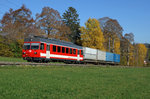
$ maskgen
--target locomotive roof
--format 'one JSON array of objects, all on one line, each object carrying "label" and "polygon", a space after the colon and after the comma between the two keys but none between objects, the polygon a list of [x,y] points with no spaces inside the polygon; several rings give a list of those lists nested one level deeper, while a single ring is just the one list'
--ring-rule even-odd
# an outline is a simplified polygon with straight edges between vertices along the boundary
[{"label": "locomotive roof", "polygon": [[45,42],[46,43],[59,45],[69,47],[80,49],[82,49],[82,46],[78,46],[78,45],[71,43],[73,42],[68,42],[61,40],[50,38],[34,37],[30,37],[32,38],[26,38],[25,37],[24,42],[29,42],[34,41],[38,42],[36,41]]}]

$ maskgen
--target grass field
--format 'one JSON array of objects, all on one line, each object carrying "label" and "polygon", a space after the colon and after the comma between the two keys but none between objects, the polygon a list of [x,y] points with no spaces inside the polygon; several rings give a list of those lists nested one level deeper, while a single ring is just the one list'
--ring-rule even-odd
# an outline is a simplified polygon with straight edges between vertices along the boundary
[{"label": "grass field", "polygon": [[[9,57],[1,57],[0,55],[0,62],[27,62],[27,60],[23,60],[23,58],[19,58]],[[50,62],[48,63],[54,64],[58,63],[61,64],[65,64],[62,62]]]},{"label": "grass field", "polygon": [[7,57],[0,57],[0,61],[7,62],[28,62],[25,60],[22,59],[24,58],[19,58]]},{"label": "grass field", "polygon": [[51,66],[46,67],[38,66],[39,67],[24,66],[20,67],[14,66],[7,67],[9,66],[5,67],[0,67],[0,99],[150,99],[150,68],[130,68],[108,67],[71,67]]}]

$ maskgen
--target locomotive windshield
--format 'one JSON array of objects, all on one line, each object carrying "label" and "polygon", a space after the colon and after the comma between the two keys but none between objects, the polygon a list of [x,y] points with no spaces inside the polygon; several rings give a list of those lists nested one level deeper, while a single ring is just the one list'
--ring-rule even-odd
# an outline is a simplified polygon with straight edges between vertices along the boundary
[{"label": "locomotive windshield", "polygon": [[30,47],[30,43],[24,43],[23,49],[27,50],[28,49],[29,51]]},{"label": "locomotive windshield", "polygon": [[31,49],[39,49],[39,43],[31,43]]}]

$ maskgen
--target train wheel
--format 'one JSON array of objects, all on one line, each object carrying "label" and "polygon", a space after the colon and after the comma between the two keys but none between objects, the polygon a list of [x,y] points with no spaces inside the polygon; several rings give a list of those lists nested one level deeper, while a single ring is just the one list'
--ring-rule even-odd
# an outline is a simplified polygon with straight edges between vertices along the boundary
[{"label": "train wheel", "polygon": [[27,60],[27,62],[32,62],[32,60]]}]

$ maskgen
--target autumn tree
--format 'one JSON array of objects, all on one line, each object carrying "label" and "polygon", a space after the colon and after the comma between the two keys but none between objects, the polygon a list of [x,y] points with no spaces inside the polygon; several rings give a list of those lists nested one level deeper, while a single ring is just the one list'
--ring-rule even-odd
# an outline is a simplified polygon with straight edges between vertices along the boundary
[{"label": "autumn tree", "polygon": [[129,50],[127,54],[127,65],[130,66],[135,66],[135,56],[134,52],[135,50],[134,45],[130,43],[128,49],[129,47]]},{"label": "autumn tree", "polygon": [[47,35],[48,37],[52,37],[51,36],[56,34],[57,30],[57,26],[59,25],[61,21],[61,17],[58,11],[53,9],[53,8],[48,7],[44,7],[42,10],[42,11],[39,15],[37,12],[36,17],[36,26],[41,29],[44,30],[44,31]]},{"label": "autumn tree", "polygon": [[85,27],[81,27],[80,29],[81,33],[81,37],[82,45],[87,47],[94,48],[102,50],[105,50],[103,45],[104,41],[104,39],[103,32],[102,32],[100,27],[99,22],[98,20],[89,18],[87,22],[85,23]]},{"label": "autumn tree", "polygon": [[121,48],[120,46],[121,50],[121,58],[125,59],[126,61],[124,65],[129,65],[127,66],[132,65],[134,65],[134,51],[135,49],[133,44],[134,40],[134,34],[132,33],[127,33],[124,35],[125,36],[120,39],[121,41]]},{"label": "autumn tree", "polygon": [[54,38],[66,41],[69,41],[70,43],[69,36],[71,32],[70,28],[69,27],[65,25],[66,24],[62,22],[58,27],[57,25],[57,30],[58,30],[56,34],[53,36]]},{"label": "autumn tree", "polygon": [[126,33],[124,36],[125,40],[126,39],[131,43],[135,42],[134,41],[134,34],[132,33]]},{"label": "autumn tree", "polygon": [[126,33],[120,40],[120,44],[121,58],[121,64],[124,65],[129,65],[127,66],[132,65],[134,65],[134,47],[132,42],[134,42],[134,38],[133,34],[132,37],[128,36],[132,33]]},{"label": "autumn tree", "polygon": [[99,18],[98,20],[100,24],[101,29],[104,33],[104,28],[106,24],[107,21],[111,19],[112,18],[106,17],[102,17],[104,18]]},{"label": "autumn tree", "polygon": [[107,51],[115,53],[119,53],[118,54],[120,53],[119,49],[120,51],[120,44],[119,46],[120,42],[120,38],[122,37],[123,28],[122,28],[117,20],[109,18],[110,17],[103,17],[105,18],[101,18],[99,19],[100,25],[102,29],[105,39],[105,44],[104,44]]},{"label": "autumn tree", "polygon": [[5,14],[2,19],[1,22],[2,26],[2,30],[4,34],[5,33],[7,34],[9,38],[16,40],[16,39],[18,40],[22,40],[26,37],[27,37],[32,34],[34,34],[33,31],[33,23],[34,21],[32,17],[31,18],[31,14],[32,14],[30,10],[28,9],[23,5],[21,8],[14,11],[12,10],[14,9],[10,9],[9,12],[5,13]]},{"label": "autumn tree", "polygon": [[122,53],[120,51],[120,40],[117,36],[114,42],[114,53],[118,54]]},{"label": "autumn tree", "polygon": [[81,42],[80,41],[80,29],[79,31],[80,26],[79,23],[80,25],[79,15],[77,13],[76,9],[72,7],[69,7],[68,10],[65,11],[65,13],[63,13],[62,17],[63,15],[63,22],[70,28],[71,32],[70,36],[69,34],[70,39],[72,42],[78,44],[79,46]]},{"label": "autumn tree", "polygon": [[146,43],[143,45],[145,45],[147,49],[147,53],[146,60],[148,66],[150,63],[150,44]]},{"label": "autumn tree", "polygon": [[6,46],[7,45],[13,50],[10,50],[14,53],[12,54],[17,54],[13,56],[17,57],[21,56],[21,52],[22,46],[24,39],[24,38],[28,37],[32,35],[36,35],[38,32],[33,30],[36,30],[36,27],[34,25],[34,21],[32,17],[31,18],[31,14],[32,14],[30,10],[28,9],[23,5],[22,6],[22,7],[16,10],[10,9],[9,12],[6,12],[3,17],[1,21],[2,27],[2,31],[3,37],[4,35],[7,42]]},{"label": "autumn tree", "polygon": [[44,31],[44,32],[47,36],[47,37],[51,38],[55,38],[59,39],[63,40],[61,39],[69,41],[68,38],[69,33],[70,35],[70,30],[62,21],[61,17],[58,11],[53,9],[54,8],[46,7],[45,7],[41,10],[43,11],[39,14],[36,14],[36,27],[37,27]]},{"label": "autumn tree", "polygon": [[136,53],[135,57],[136,55],[135,60],[135,65],[138,66],[144,66],[144,60],[146,59],[147,49],[145,45],[143,44],[135,44],[136,49],[135,50],[135,55]]},{"label": "autumn tree", "polygon": [[0,33],[2,33],[2,28],[1,19],[0,22]]}]

